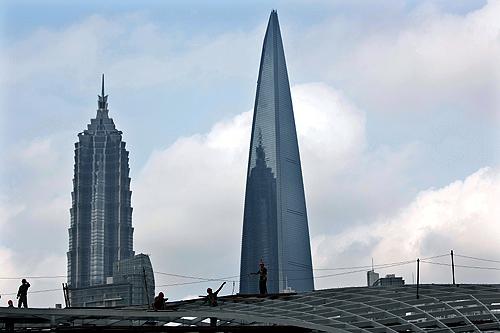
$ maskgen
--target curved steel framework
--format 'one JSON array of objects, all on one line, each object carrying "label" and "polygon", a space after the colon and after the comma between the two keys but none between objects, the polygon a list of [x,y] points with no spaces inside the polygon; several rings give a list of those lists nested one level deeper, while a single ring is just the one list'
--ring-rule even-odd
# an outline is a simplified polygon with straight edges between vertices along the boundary
[{"label": "curved steel framework", "polygon": [[394,288],[371,288],[365,287],[330,289],[298,294],[288,294],[270,295],[266,297],[254,296],[232,296],[220,297],[218,307],[209,307],[201,300],[186,301],[175,303],[169,303],[171,309],[157,312],[134,308],[120,309],[0,309],[0,321],[10,318],[20,322],[28,320],[32,322],[38,319],[48,325],[57,325],[64,324],[79,327],[83,325],[110,326],[141,326],[153,324],[157,327],[186,329],[196,331],[209,326],[210,318],[217,317],[217,326],[224,326],[226,331],[231,331],[231,327],[237,328],[266,328],[290,326],[307,330],[325,332],[500,332],[500,285],[420,285],[418,299],[416,286],[408,285]]}]

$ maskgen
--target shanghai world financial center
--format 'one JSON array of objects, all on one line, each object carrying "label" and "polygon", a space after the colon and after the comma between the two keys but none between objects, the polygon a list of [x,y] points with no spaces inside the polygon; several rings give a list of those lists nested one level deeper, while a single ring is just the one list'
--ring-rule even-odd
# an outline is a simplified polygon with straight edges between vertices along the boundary
[{"label": "shanghai world financial center", "polygon": [[262,50],[255,102],[249,154],[244,213],[240,275],[240,294],[252,294],[258,292],[258,280],[250,274],[258,270],[260,261],[264,262],[268,268],[267,287],[269,293],[277,293],[289,289],[299,292],[314,290],[311,255],[306,207],[301,166],[292,103],[283,45],[276,11],[271,12]]}]

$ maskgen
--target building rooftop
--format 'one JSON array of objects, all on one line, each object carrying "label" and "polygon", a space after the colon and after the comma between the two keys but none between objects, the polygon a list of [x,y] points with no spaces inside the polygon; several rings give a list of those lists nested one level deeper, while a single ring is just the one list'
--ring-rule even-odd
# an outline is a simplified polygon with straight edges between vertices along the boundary
[{"label": "building rooftop", "polygon": [[94,329],[113,328],[115,332],[121,327],[125,329],[134,325],[134,331],[140,331],[149,327],[143,325],[154,325],[158,328],[167,326],[179,331],[201,332],[209,328],[209,317],[217,317],[219,326],[223,326],[225,331],[263,331],[287,330],[323,332],[444,332],[485,331],[496,332],[500,331],[500,285],[432,285],[419,285],[419,295],[417,299],[417,286],[413,285],[385,288],[354,287],[350,288],[327,289],[298,294],[279,294],[262,297],[257,295],[233,296],[220,297],[217,307],[208,307],[202,299],[168,303],[168,309],[163,311],[150,311],[145,308],[67,309],[32,309],[0,308],[0,322],[8,318],[19,321],[39,321],[38,325],[53,326],[67,325],[76,328],[82,325],[92,324]]}]

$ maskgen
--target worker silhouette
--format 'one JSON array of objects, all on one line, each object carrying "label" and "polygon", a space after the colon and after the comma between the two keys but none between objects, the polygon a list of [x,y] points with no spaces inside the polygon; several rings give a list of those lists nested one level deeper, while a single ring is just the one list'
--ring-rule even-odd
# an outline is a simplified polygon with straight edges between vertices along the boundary
[{"label": "worker silhouette", "polygon": [[[226,283],[227,282],[223,282],[219,288],[214,292],[213,293],[212,288],[207,288],[207,294],[205,297],[205,303],[209,302],[208,303],[208,305],[212,307],[218,306],[217,298],[218,294]],[[217,322],[217,318],[215,317],[210,317],[210,326],[215,327]]]},{"label": "worker silhouette", "polygon": [[[11,319],[8,318],[4,320],[5,326],[4,325],[5,331],[10,332],[14,332],[14,321]],[[8,308],[14,308],[14,305],[12,300],[8,300]]]},{"label": "worker silhouette", "polygon": [[25,280],[27,279],[22,279],[22,285],[19,287],[17,295],[18,301],[18,308],[20,308],[24,305],[25,308],[28,308],[27,301],[27,293],[30,286],[30,284]]},{"label": "worker silhouette", "polygon": [[211,288],[207,288],[206,302],[208,302],[208,305],[211,306],[218,306],[217,299],[218,294],[223,287],[226,283],[227,282],[223,282],[219,288],[214,292],[213,292]]},{"label": "worker silhouette", "polygon": [[267,293],[267,269],[264,263],[261,259],[259,266],[259,271],[255,273],[250,273],[253,275],[259,275],[259,289],[260,295],[266,295]]},{"label": "worker silhouette", "polygon": [[163,292],[159,292],[158,296],[154,297],[153,308],[155,311],[160,310],[165,310],[166,306],[165,303],[168,299],[169,298],[165,298]]}]

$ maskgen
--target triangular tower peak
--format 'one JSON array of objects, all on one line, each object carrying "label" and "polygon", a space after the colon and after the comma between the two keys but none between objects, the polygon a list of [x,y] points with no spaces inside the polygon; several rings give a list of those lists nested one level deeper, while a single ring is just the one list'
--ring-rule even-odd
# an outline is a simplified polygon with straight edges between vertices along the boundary
[{"label": "triangular tower peak", "polygon": [[268,25],[271,25],[272,23],[276,24],[280,24],[276,22],[279,20],[278,19],[277,15],[277,11],[274,9],[273,9],[270,14]]}]

